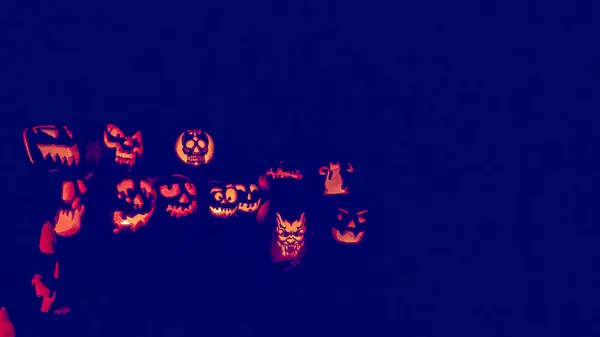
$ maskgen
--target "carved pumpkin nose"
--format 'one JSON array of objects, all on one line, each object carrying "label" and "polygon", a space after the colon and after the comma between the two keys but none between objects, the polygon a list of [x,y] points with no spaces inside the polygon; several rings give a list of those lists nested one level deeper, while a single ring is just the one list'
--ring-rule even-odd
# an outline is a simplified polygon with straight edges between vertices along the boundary
[{"label": "carved pumpkin nose", "polygon": [[196,154],[200,153],[200,151],[199,147],[195,147],[193,151],[193,153],[197,153]]},{"label": "carved pumpkin nose", "polygon": [[133,202],[134,206],[134,209],[141,209],[143,205],[143,201],[141,197],[138,195],[134,198]]},{"label": "carved pumpkin nose", "polygon": [[189,201],[189,200],[186,194],[184,193],[179,200],[179,203],[183,203],[182,204],[190,202]]},{"label": "carved pumpkin nose", "polygon": [[127,139],[126,137],[123,143],[123,145],[132,147],[133,145],[132,139],[131,137],[127,137]]},{"label": "carved pumpkin nose", "polygon": [[80,203],[81,203],[80,197],[76,197],[72,204],[72,209],[78,209],[80,207]]},{"label": "carved pumpkin nose", "polygon": [[349,222],[348,227],[349,228],[356,228],[356,226],[354,220],[353,220]]}]

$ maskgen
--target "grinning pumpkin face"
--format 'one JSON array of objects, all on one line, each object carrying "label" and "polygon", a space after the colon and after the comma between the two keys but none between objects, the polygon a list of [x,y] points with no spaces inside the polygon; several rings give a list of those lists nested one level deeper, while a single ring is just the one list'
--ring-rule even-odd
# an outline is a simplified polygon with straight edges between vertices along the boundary
[{"label": "grinning pumpkin face", "polygon": [[196,212],[197,208],[197,198],[196,189],[193,183],[186,176],[175,174],[169,177],[169,179],[160,182],[159,191],[161,197],[163,201],[166,201],[165,210],[172,217],[178,218],[182,216],[187,216]]},{"label": "grinning pumpkin face", "polygon": [[238,194],[233,184],[227,184],[222,186],[216,186],[212,187],[210,191],[210,195],[211,199],[209,205],[209,210],[212,216],[219,218],[228,218],[236,214],[239,205],[238,200]]},{"label": "grinning pumpkin face", "polygon": [[24,145],[29,159],[32,164],[36,164],[41,163],[45,166],[52,172],[64,167],[77,166],[80,160],[80,155],[77,143],[74,141],[72,132],[65,126],[44,125],[46,126],[37,126],[25,129],[23,133]]},{"label": "grinning pumpkin face", "polygon": [[141,157],[143,153],[143,143],[141,130],[132,135],[128,135],[118,127],[112,124],[108,124],[104,132],[104,142],[107,147],[115,150],[115,162],[119,165],[126,165],[130,167],[136,164],[136,163]]},{"label": "grinning pumpkin face", "polygon": [[175,144],[175,151],[179,159],[186,164],[194,166],[201,166],[207,164],[211,161],[214,154],[214,143],[211,136],[207,133],[199,129],[192,129],[184,132],[179,136]]},{"label": "grinning pumpkin face", "polygon": [[271,255],[275,261],[281,261],[291,259],[298,259],[302,257],[305,249],[305,236],[306,232],[305,213],[301,214],[298,220],[292,220],[283,219],[279,213],[275,213],[276,217],[276,226],[274,232],[274,241],[271,250]]},{"label": "grinning pumpkin face", "polygon": [[57,212],[54,221],[54,232],[60,236],[72,236],[79,232],[81,225],[83,216],[85,212],[85,206],[83,201],[83,197],[87,192],[86,182],[93,176],[90,172],[84,180],[68,180],[62,182],[62,193],[61,195],[62,205]]},{"label": "grinning pumpkin face", "polygon": [[357,212],[352,212],[347,209],[339,208],[337,216],[337,223],[332,228],[332,235],[334,240],[339,243],[353,245],[361,243],[364,237],[365,233],[364,227],[367,221],[367,210],[360,210]]},{"label": "grinning pumpkin face", "polygon": [[333,195],[348,194],[348,188],[345,184],[344,173],[352,173],[354,170],[351,164],[347,162],[347,164],[343,170],[339,162],[330,162],[328,166],[322,166],[319,170],[319,174],[326,176],[324,184],[324,195]]},{"label": "grinning pumpkin face", "polygon": [[240,184],[236,184],[235,188],[237,192],[239,205],[238,210],[245,213],[255,213],[259,209],[261,202],[261,194],[259,189],[257,185],[253,184],[246,185]]},{"label": "grinning pumpkin face", "polygon": [[116,227],[112,232],[117,233],[123,230],[128,229],[134,232],[140,227],[147,225],[153,214],[156,208],[156,203],[157,193],[149,179],[139,179],[127,178],[116,185],[117,194],[119,201],[119,207],[113,213],[113,223]]}]

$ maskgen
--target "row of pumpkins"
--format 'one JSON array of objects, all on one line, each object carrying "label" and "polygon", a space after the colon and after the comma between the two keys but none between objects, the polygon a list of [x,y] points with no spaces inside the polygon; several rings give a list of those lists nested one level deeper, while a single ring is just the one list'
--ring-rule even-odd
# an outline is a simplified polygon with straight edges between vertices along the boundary
[{"label": "row of pumpkins", "polygon": [[[255,216],[258,223],[263,223],[269,212],[273,212],[274,224],[271,255],[274,262],[287,261],[294,267],[305,254],[306,217],[304,211],[288,219],[270,208],[271,201],[266,193],[274,181],[290,181],[301,182],[304,177],[300,170],[274,167],[261,174],[255,183],[246,184],[212,183],[209,188],[208,212],[212,217],[220,219],[232,219],[242,215]],[[112,213],[113,234],[128,231],[134,232],[147,225],[157,212],[163,212],[174,219],[185,218],[197,213],[199,207],[197,186],[185,175],[174,174],[162,179],[124,177],[116,183],[116,194],[122,206]],[[23,139],[28,159],[34,165],[50,172],[77,167],[82,159],[79,147],[71,130],[66,126],[45,125],[28,128],[23,132]],[[61,184],[61,194],[62,206],[56,210],[54,219],[46,221],[42,228],[39,245],[42,254],[54,254],[57,238],[74,236],[80,231],[86,210],[85,196],[87,192],[88,182],[94,176],[91,172],[85,178],[64,180]],[[103,132],[103,140],[98,144],[106,151],[111,151],[111,163],[130,172],[139,162],[144,153],[144,145],[141,130],[129,135],[116,125],[107,124]],[[183,131],[175,141],[174,152],[184,165],[200,168],[212,162],[215,152],[215,144],[212,136],[201,128]],[[330,231],[334,241],[341,244],[356,245],[363,241],[368,210],[337,202],[336,206],[337,222]],[[319,175],[323,176],[323,196],[349,196],[349,188],[346,184],[346,175],[355,171],[350,163],[331,162],[318,170]],[[43,283],[41,275],[36,274],[32,281],[37,297],[42,299],[41,311],[64,315],[70,308],[52,308],[56,294]],[[86,148],[85,159],[97,155],[98,151],[90,151]],[[51,277],[58,279],[58,261]],[[3,336],[0,324],[0,337]]]}]

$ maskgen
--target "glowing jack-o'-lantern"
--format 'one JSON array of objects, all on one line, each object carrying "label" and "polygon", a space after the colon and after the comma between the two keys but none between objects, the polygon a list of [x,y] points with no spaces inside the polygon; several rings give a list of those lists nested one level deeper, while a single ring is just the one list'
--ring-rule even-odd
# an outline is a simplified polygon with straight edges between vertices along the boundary
[{"label": "glowing jack-o'-lantern", "polygon": [[197,198],[196,189],[193,183],[186,177],[182,175],[174,174],[167,179],[160,182],[159,187],[159,193],[162,200],[166,203],[165,207],[167,213],[169,213],[171,217],[176,217],[187,216],[196,212],[197,208]]},{"label": "glowing jack-o'-lantern", "polygon": [[112,232],[117,233],[126,229],[134,232],[140,227],[147,225],[153,214],[156,208],[156,204],[157,194],[150,179],[139,179],[127,178],[116,185],[117,195],[120,202],[119,208],[113,212],[113,223],[116,227]]},{"label": "glowing jack-o'-lantern", "polygon": [[[341,166],[339,162],[330,162],[328,166],[322,166],[319,170],[319,174],[326,176],[324,184],[324,195],[333,195],[348,194],[348,188],[345,184],[344,178],[342,172]],[[345,172],[351,173],[355,171],[354,170],[351,164],[347,162],[347,166]]]},{"label": "glowing jack-o'-lantern", "polygon": [[207,164],[211,161],[214,155],[214,143],[210,134],[199,129],[191,129],[180,134],[175,144],[175,153],[182,162],[196,167]]},{"label": "glowing jack-o'-lantern", "polygon": [[332,235],[334,240],[340,243],[352,245],[361,243],[365,234],[365,229],[364,227],[367,221],[368,210],[360,210],[357,212],[351,212],[347,209],[339,208],[337,216],[337,223],[332,228]]},{"label": "glowing jack-o'-lantern", "polygon": [[15,330],[13,325],[9,318],[8,314],[5,307],[1,307],[3,308],[0,308],[0,337],[15,337]]},{"label": "glowing jack-o'-lantern", "polygon": [[276,217],[276,224],[274,232],[274,239],[271,248],[271,256],[274,261],[281,261],[293,259],[300,259],[305,252],[306,244],[305,245],[306,229],[305,213],[301,214],[298,220],[291,221],[283,218],[279,213],[275,213]]},{"label": "glowing jack-o'-lantern", "polygon": [[237,190],[239,206],[238,209],[240,212],[249,213],[255,213],[259,208],[261,204],[261,200],[260,191],[257,185],[253,184],[246,185],[240,184],[236,184],[235,189]]},{"label": "glowing jack-o'-lantern", "polygon": [[143,154],[143,143],[141,131],[138,131],[131,136],[127,135],[118,127],[112,124],[108,124],[104,132],[104,142],[107,147],[115,150],[115,162],[120,165],[127,165],[130,167],[136,164]]},{"label": "glowing jack-o'-lantern", "polygon": [[[52,306],[55,301],[57,295],[56,291],[51,291],[42,281],[42,276],[39,274],[35,274],[32,279],[31,284],[35,289],[35,293],[37,298],[42,298],[42,301],[40,309],[41,312],[48,313]],[[55,280],[59,278],[59,265],[57,261],[54,268],[53,277]]]},{"label": "glowing jack-o'-lantern", "polygon": [[210,191],[210,196],[209,211],[213,217],[222,218],[227,218],[231,217],[236,214],[239,205],[238,200],[238,195],[234,185],[230,184],[221,185],[213,186]]},{"label": "glowing jack-o'-lantern", "polygon": [[265,177],[272,179],[281,179],[302,180],[303,176],[299,169],[292,169],[284,167],[285,165],[282,160],[277,167],[273,167],[268,169],[265,173]]},{"label": "glowing jack-o'-lantern", "polygon": [[71,236],[79,232],[85,211],[85,205],[82,198],[87,193],[87,189],[85,183],[87,181],[92,177],[91,173],[86,176],[85,180],[63,181],[61,198],[63,205],[57,211],[54,221],[54,232],[60,236]]},{"label": "glowing jack-o'-lantern", "polygon": [[49,171],[55,171],[63,167],[77,166],[80,160],[80,155],[77,143],[74,141],[72,133],[67,126],[62,126],[47,125],[43,126],[37,126],[25,129],[23,133],[23,138],[26,151],[31,164],[42,163],[47,166]]}]

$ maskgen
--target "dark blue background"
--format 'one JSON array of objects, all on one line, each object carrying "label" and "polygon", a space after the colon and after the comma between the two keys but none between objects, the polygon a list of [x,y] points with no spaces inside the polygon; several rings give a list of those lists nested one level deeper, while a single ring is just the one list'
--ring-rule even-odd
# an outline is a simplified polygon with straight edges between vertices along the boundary
[{"label": "dark blue background", "polygon": [[[597,205],[597,59],[593,22],[598,9],[592,2],[571,2],[568,7],[540,1],[522,1],[517,4],[496,1],[363,3],[319,1],[247,3],[214,2],[191,5],[141,3],[137,5],[78,2],[1,4],[0,107],[5,116],[2,126],[6,207],[20,203],[28,193],[22,168],[25,159],[19,136],[25,126],[48,123],[89,124],[129,120],[148,131],[155,143],[163,130],[199,125],[219,135],[233,165],[275,160],[278,155],[302,154],[301,158],[327,158],[329,151],[359,158],[370,173],[369,188],[379,222],[373,222],[379,242],[369,255],[368,281],[354,278],[352,288],[368,295],[360,303],[347,304],[343,298],[331,298],[327,288],[312,289],[316,307],[321,299],[330,298],[322,321],[307,320],[302,311],[262,320],[290,321],[286,332],[266,324],[257,335],[278,336],[295,335],[298,323],[312,334],[360,320],[362,328],[354,331],[360,336],[527,336],[538,335],[591,336],[600,333],[598,295],[593,289],[600,279],[597,267],[599,233]],[[2,278],[12,287],[30,280],[14,278],[10,268],[24,272],[28,268],[18,262],[32,239],[18,229],[26,226],[17,212],[6,211],[2,238],[6,264]],[[218,336],[218,326],[204,323],[197,326]],[[254,311],[261,311],[262,301],[256,301]],[[233,326],[239,319],[226,317]],[[14,308],[20,302],[11,297]]]}]

